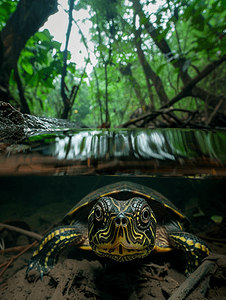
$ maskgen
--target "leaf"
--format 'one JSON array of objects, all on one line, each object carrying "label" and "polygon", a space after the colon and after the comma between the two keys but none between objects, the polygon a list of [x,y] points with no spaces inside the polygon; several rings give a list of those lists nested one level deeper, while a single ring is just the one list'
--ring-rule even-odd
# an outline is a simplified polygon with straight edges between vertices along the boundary
[{"label": "leaf", "polygon": [[108,50],[107,46],[100,44],[102,45],[97,46],[97,50],[100,52]]},{"label": "leaf", "polygon": [[219,46],[219,51],[221,51],[221,55],[223,56],[226,52],[226,35],[222,40]]},{"label": "leaf", "polygon": [[192,10],[193,8],[194,7],[190,6],[186,8],[182,16],[183,16],[183,20],[184,18],[186,22],[192,15]]},{"label": "leaf", "polygon": [[27,82],[27,84],[29,84],[31,86],[35,86],[36,87],[38,85],[39,81],[39,74],[37,73],[32,76],[30,78]]},{"label": "leaf", "polygon": [[47,87],[48,88],[54,88],[53,81],[54,80],[50,77],[49,76],[46,80],[42,81],[43,86]]},{"label": "leaf", "polygon": [[52,75],[52,68],[50,67],[44,67],[46,68],[42,68],[39,72],[40,74],[45,76],[48,77],[51,73]]},{"label": "leaf", "polygon": [[145,25],[148,21],[146,17],[141,17],[140,20],[140,25]]},{"label": "leaf", "polygon": [[88,78],[88,76],[86,72],[83,74],[83,79],[86,78]]},{"label": "leaf", "polygon": [[67,51],[67,60],[70,60],[71,59],[71,55],[70,51]]},{"label": "leaf", "polygon": [[54,48],[58,50],[60,50],[61,46],[61,43],[57,41],[53,41],[51,42],[53,47]]},{"label": "leaf", "polygon": [[179,68],[175,68],[173,71],[174,74],[178,74],[180,72],[180,68],[178,67]]},{"label": "leaf", "polygon": [[50,33],[48,29],[45,29],[45,30],[41,32],[37,32],[36,35],[40,40],[45,41],[51,41],[52,37],[50,34]]},{"label": "leaf", "polygon": [[23,57],[35,57],[35,54],[33,52],[29,51],[23,51]]},{"label": "leaf", "polygon": [[158,67],[156,71],[156,75],[159,75],[160,73],[167,64],[168,63],[164,63]]},{"label": "leaf", "polygon": [[32,75],[33,73],[33,68],[31,64],[30,63],[26,64],[25,63],[21,64],[22,68],[29,74]]},{"label": "leaf", "polygon": [[42,50],[48,51],[47,47],[43,45],[39,44],[37,44],[36,47]]}]

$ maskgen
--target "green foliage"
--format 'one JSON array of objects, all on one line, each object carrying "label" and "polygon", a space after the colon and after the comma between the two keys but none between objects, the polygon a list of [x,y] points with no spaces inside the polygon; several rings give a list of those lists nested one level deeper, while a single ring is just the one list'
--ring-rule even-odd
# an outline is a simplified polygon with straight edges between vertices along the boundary
[{"label": "green foliage", "polygon": [[[105,69],[107,72],[107,94],[111,126],[117,126],[129,120],[130,115],[141,105],[136,95],[134,85],[128,76],[122,75],[120,69],[130,65],[132,74],[139,86],[142,98],[146,105],[150,106],[150,99],[148,95],[147,84],[143,69],[139,61],[135,44],[135,32],[140,26],[141,34],[137,42],[141,42],[143,52],[148,63],[154,72],[160,77],[167,95],[170,100],[182,89],[183,84],[179,78],[179,68],[174,68],[171,63],[183,59],[184,63],[183,68],[192,78],[208,64],[226,53],[226,37],[225,33],[226,7],[226,0],[193,0],[185,1],[173,0],[161,1],[161,5],[155,14],[148,14],[153,11],[156,1],[140,2],[145,13],[140,19],[134,15],[134,9],[131,2],[116,0],[79,0],[75,6],[75,10],[87,9],[90,15],[89,20],[92,24],[89,32],[89,36],[85,36],[79,28],[81,39],[90,56],[94,57],[96,74],[92,71],[85,75],[71,111],[70,118],[71,120],[84,122],[87,126],[98,126],[101,122],[101,112],[105,117],[106,85]],[[63,55],[60,42],[54,40],[49,31],[46,29],[41,32],[37,32],[27,43],[21,54],[18,64],[25,91],[32,113],[45,116],[60,117],[63,109],[63,105],[60,93],[60,85],[63,63]],[[154,15],[153,25],[159,33],[157,41],[165,41],[169,46],[174,56],[170,63],[161,52],[145,29],[147,22],[151,20]],[[203,88],[214,94],[226,93],[224,85],[218,84],[217,80],[226,75],[225,66],[221,66],[219,72],[215,72],[214,83],[211,75],[200,83]],[[68,51],[68,62],[66,82],[69,91],[68,96],[74,84],[79,83],[83,70],[76,69],[76,62],[71,62],[71,55]],[[16,8],[18,1],[0,0],[1,28],[5,26],[6,21]],[[192,110],[203,109],[205,105],[201,100],[188,97],[173,106]],[[13,72],[10,81],[12,93],[19,103],[19,97],[14,78]],[[162,105],[150,80],[152,94],[156,110]]]},{"label": "green foliage", "polygon": [[[32,113],[42,115],[56,117],[60,117],[60,113],[54,104],[53,108],[47,106],[52,103],[48,101],[48,94],[50,94],[52,89],[55,89],[56,81],[59,81],[62,72],[63,60],[63,53],[61,50],[61,42],[55,41],[46,28],[43,32],[37,32],[34,36],[30,38],[22,52],[18,62],[21,77],[23,81],[26,98],[28,99],[30,108]],[[19,102],[19,97],[16,89],[16,85],[14,77],[12,72],[10,79],[11,89],[14,96]],[[74,74],[76,70],[76,64],[71,61],[68,65],[68,73]],[[60,89],[59,88],[57,97],[59,104],[62,110],[60,93]],[[68,51],[68,59],[72,58],[71,55]],[[36,98],[36,102],[34,98]]]},{"label": "green foliage", "polygon": [[0,14],[1,18],[0,23],[0,30],[2,30],[6,23],[9,18],[16,9],[16,8],[18,4],[19,0],[12,1],[4,0],[0,0]]},{"label": "green foliage", "polygon": [[54,41],[52,37],[47,29],[42,32],[38,32],[31,38],[29,40],[21,54],[19,61],[22,76],[26,85],[33,86],[41,85],[48,88],[54,88],[53,82],[56,77],[61,74],[62,69],[62,65],[63,53],[60,51],[61,43]]},{"label": "green foliage", "polygon": [[[221,34],[225,31],[226,9],[226,2],[223,0],[219,0],[215,1],[203,1],[202,6],[197,0],[190,6],[185,10],[184,15],[185,19],[190,22],[190,27],[194,30],[195,42],[194,41],[195,46],[190,50],[193,52],[206,53],[214,58],[216,57],[216,52],[220,51],[222,55],[226,53],[225,43],[225,39],[221,39]],[[198,7],[192,15],[191,11]]]}]

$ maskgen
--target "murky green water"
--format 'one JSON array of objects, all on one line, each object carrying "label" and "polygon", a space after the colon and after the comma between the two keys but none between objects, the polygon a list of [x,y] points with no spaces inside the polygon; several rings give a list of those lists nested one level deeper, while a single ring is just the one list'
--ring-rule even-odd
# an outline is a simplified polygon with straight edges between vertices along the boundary
[{"label": "murky green water", "polygon": [[113,176],[94,176],[40,177],[35,176],[33,177],[2,177],[0,183],[0,189],[1,193],[0,202],[0,222],[7,220],[23,220],[29,224],[33,230],[41,231],[53,222],[57,222],[79,201],[90,192],[98,188],[114,182],[125,180],[145,185],[160,192],[174,203],[179,209],[187,214],[190,219],[194,214],[196,217],[209,218],[215,215],[222,216],[226,215],[226,201],[225,203],[226,187],[225,180],[219,180],[201,179],[203,180],[180,178],[164,178]]}]

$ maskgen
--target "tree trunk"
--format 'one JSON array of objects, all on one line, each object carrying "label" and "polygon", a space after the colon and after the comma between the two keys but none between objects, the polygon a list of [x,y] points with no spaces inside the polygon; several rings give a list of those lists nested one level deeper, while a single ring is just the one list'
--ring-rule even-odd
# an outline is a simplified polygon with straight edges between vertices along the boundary
[{"label": "tree trunk", "polygon": [[[163,105],[169,101],[168,97],[165,91],[160,77],[156,75],[156,74],[152,69],[145,57],[145,56],[141,47],[141,41],[140,30],[136,31],[135,39],[135,43],[137,50],[138,57],[141,64],[143,68],[146,78],[147,84],[149,81],[149,79],[151,79],[154,85],[155,89],[160,101],[161,105]],[[153,109],[154,107],[154,103],[152,103]]]}]

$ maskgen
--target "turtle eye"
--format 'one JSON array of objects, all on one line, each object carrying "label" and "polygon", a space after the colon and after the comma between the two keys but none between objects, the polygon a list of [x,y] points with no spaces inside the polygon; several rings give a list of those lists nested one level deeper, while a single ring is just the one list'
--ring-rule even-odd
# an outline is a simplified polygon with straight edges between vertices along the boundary
[{"label": "turtle eye", "polygon": [[94,211],[95,220],[99,222],[101,222],[103,219],[103,211],[100,205],[97,205]]},{"label": "turtle eye", "polygon": [[145,206],[142,210],[140,215],[140,219],[143,224],[147,224],[150,220],[151,215],[150,208],[147,206]]}]

